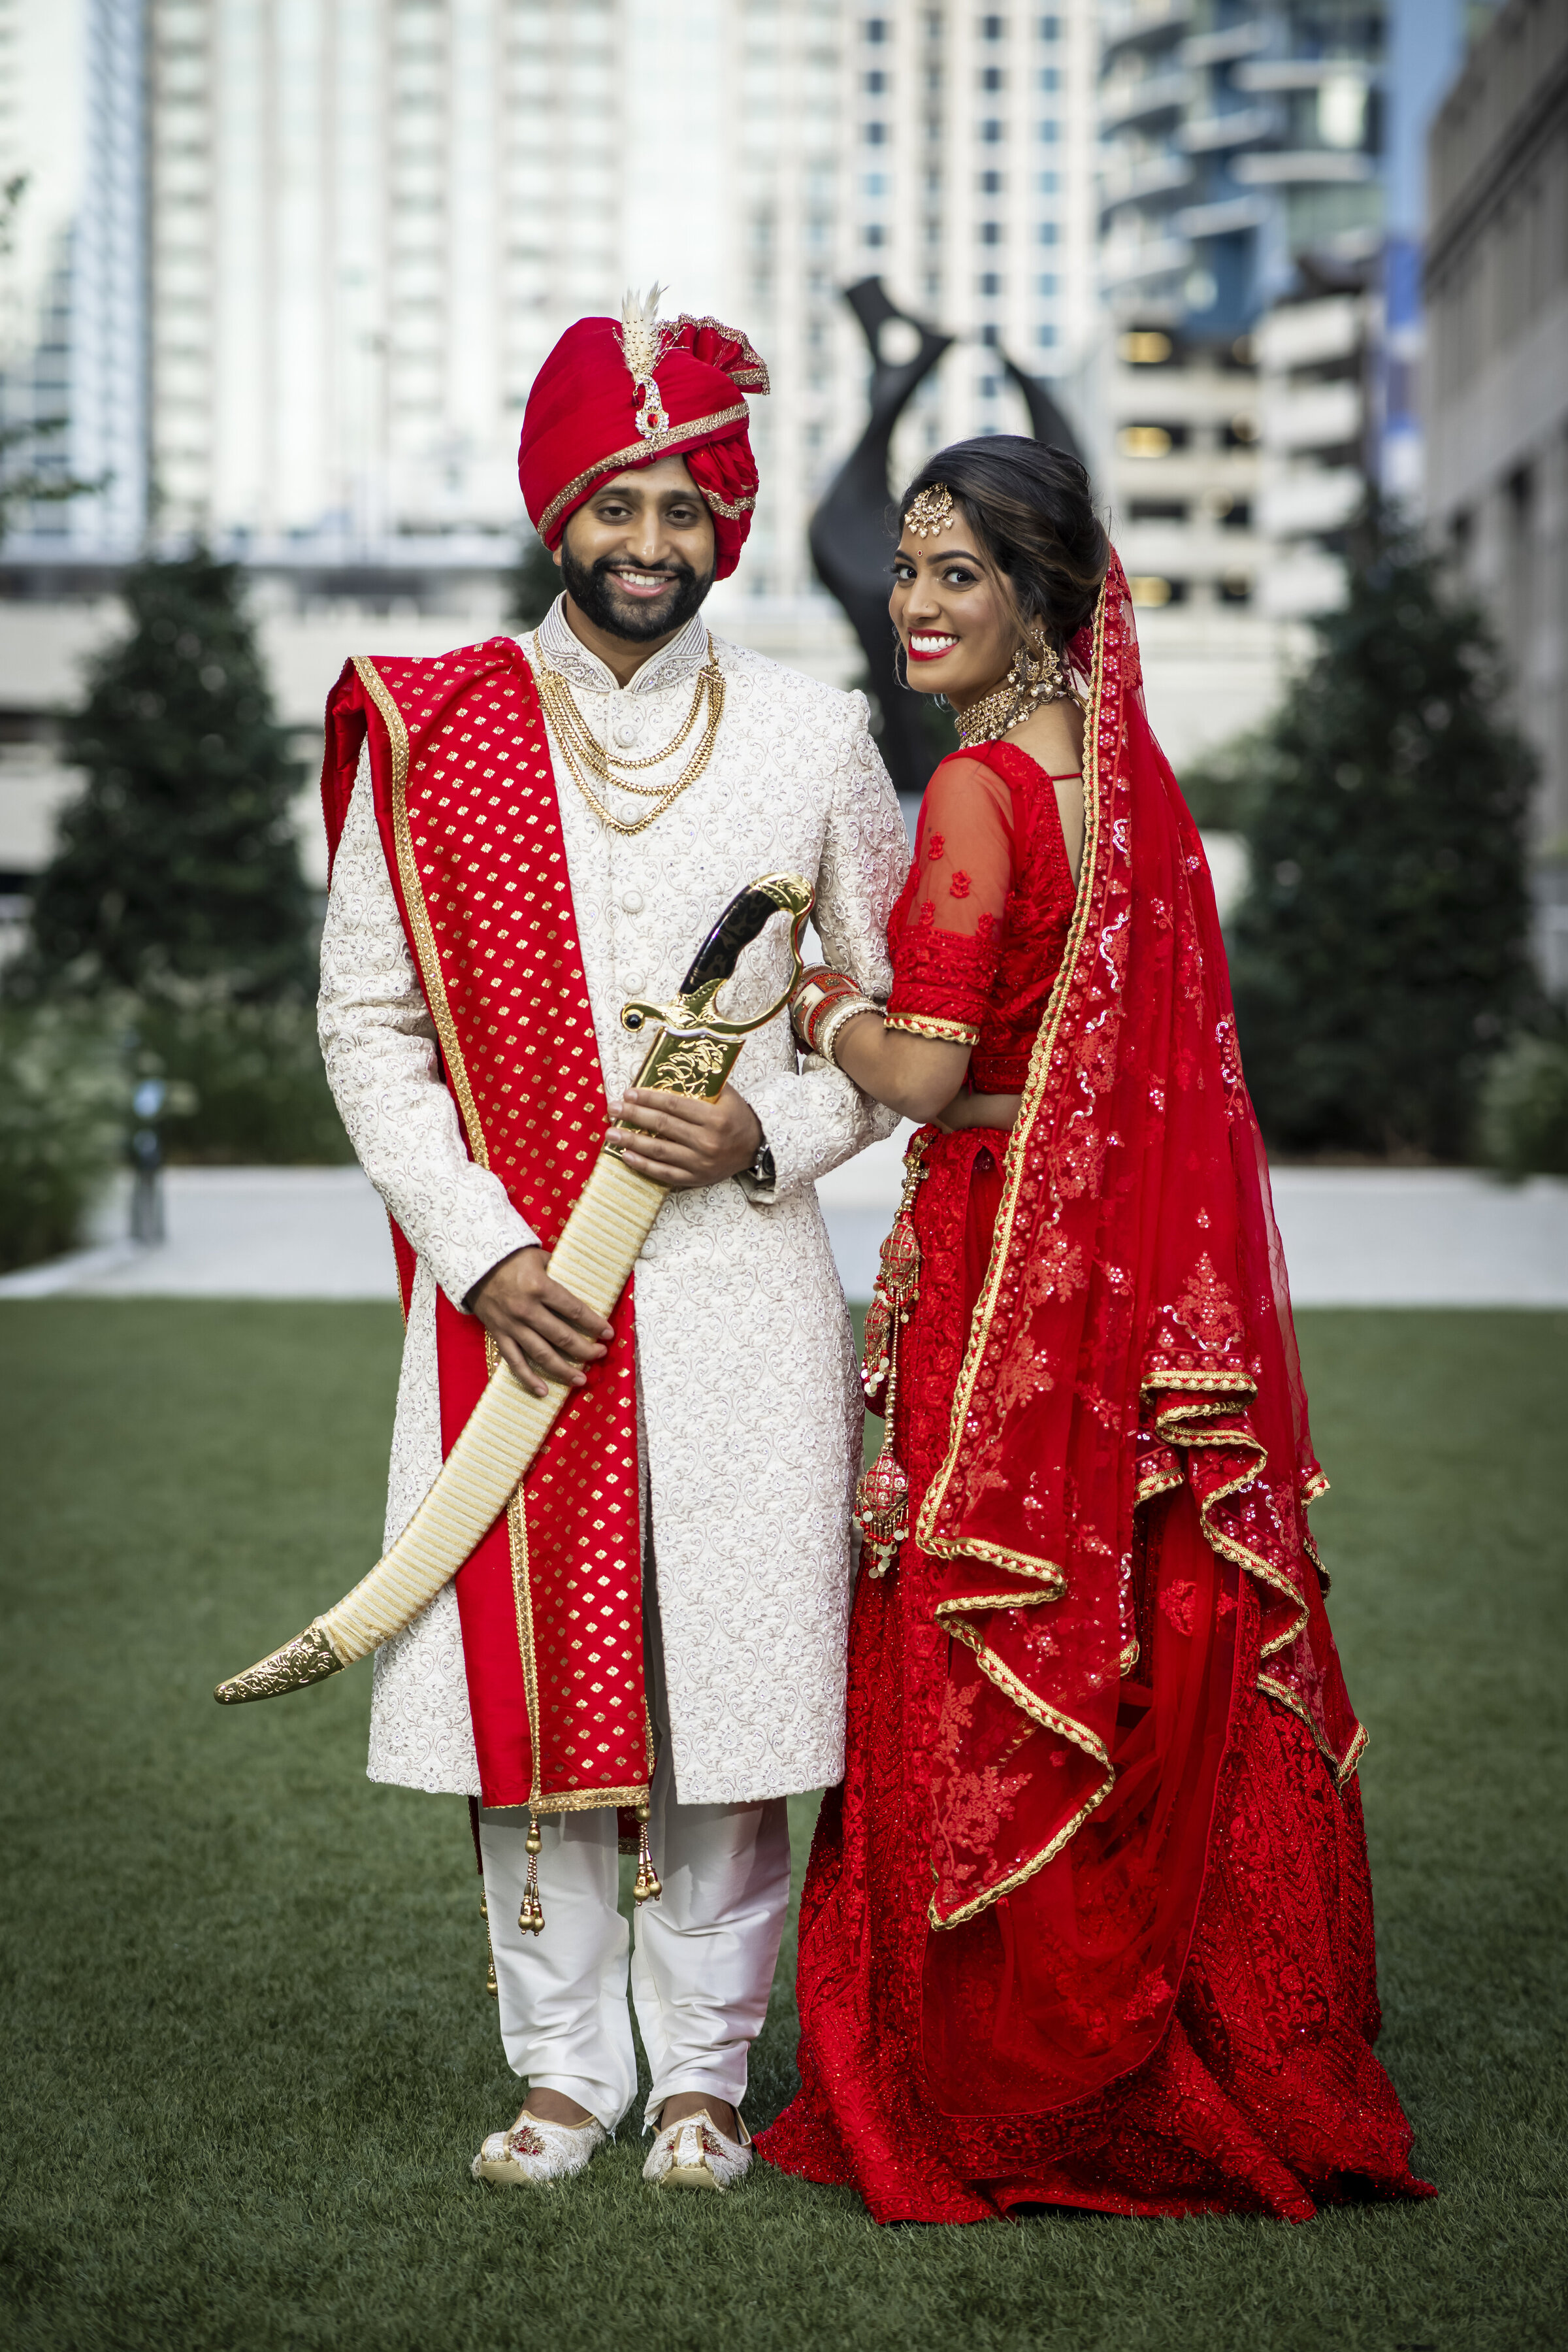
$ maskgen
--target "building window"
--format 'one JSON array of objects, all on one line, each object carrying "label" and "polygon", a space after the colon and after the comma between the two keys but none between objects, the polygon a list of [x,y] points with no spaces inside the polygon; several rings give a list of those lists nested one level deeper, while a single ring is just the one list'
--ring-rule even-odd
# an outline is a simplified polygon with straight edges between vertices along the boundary
[{"label": "building window", "polygon": [[1059,240],[1059,232],[1058,224],[1053,221],[1043,221],[1038,225],[1037,234],[1039,243],[1049,246],[1055,246]]},{"label": "building window", "polygon": [[886,231],[882,224],[873,223],[865,226],[862,231],[862,243],[869,247],[881,247],[886,241]]},{"label": "building window", "polygon": [[1043,273],[1038,277],[1036,283],[1037,293],[1043,298],[1054,298],[1059,289],[1059,279],[1055,273]]},{"label": "building window", "polygon": [[978,241],[984,245],[994,246],[1002,242],[1002,224],[994,220],[987,220],[978,225]]},{"label": "building window", "polygon": [[1053,347],[1057,341],[1057,329],[1052,323],[1043,323],[1036,330],[1036,342],[1042,347]]},{"label": "building window", "polygon": [[862,37],[870,45],[883,45],[888,40],[890,28],[887,20],[877,17],[864,20],[862,26]]},{"label": "building window", "polygon": [[1061,18],[1053,14],[1042,16],[1038,21],[1038,33],[1040,40],[1050,42],[1057,40],[1061,33]]},{"label": "building window", "polygon": [[998,42],[1006,37],[1006,18],[998,15],[986,15],[980,21],[981,38],[988,42]]},{"label": "building window", "polygon": [[869,197],[882,197],[888,194],[890,188],[890,176],[887,173],[874,172],[862,175],[861,185],[862,194]]},{"label": "building window", "polygon": [[1000,143],[1004,136],[1005,125],[1000,120],[994,118],[983,120],[979,126],[980,137],[983,143]]},{"label": "building window", "polygon": [[982,193],[990,195],[997,195],[1002,193],[1004,184],[1002,173],[993,170],[988,170],[979,175],[979,186]]},{"label": "building window", "polygon": [[1060,69],[1054,67],[1047,67],[1040,70],[1038,78],[1039,87],[1045,90],[1054,92],[1061,88],[1062,78]]},{"label": "building window", "polygon": [[988,66],[980,72],[980,86],[984,90],[993,92],[999,91],[1005,88],[1005,77],[1001,68]]},{"label": "building window", "polygon": [[862,77],[862,86],[866,90],[874,94],[880,94],[887,90],[889,84],[889,77],[886,72],[880,69],[867,71]]},{"label": "building window", "polygon": [[1168,426],[1155,424],[1131,424],[1122,427],[1117,436],[1117,447],[1123,456],[1137,459],[1156,459],[1167,456],[1173,448],[1186,445],[1186,429],[1180,425]]},{"label": "building window", "polygon": [[925,279],[925,290],[926,298],[932,301],[940,299],[942,289],[942,280],[939,271],[927,271]]},{"label": "building window", "polygon": [[865,144],[876,146],[887,143],[888,124],[879,121],[873,121],[862,124],[862,137]]},{"label": "building window", "polygon": [[1037,127],[1037,138],[1043,143],[1055,144],[1059,138],[1059,124],[1055,119],[1048,119],[1040,121]]},{"label": "building window", "polygon": [[1059,193],[1059,174],[1052,169],[1037,173],[1036,184],[1037,192],[1042,194],[1053,195]]},{"label": "building window", "polygon": [[1002,289],[1002,279],[999,273],[993,271],[980,273],[977,282],[977,289],[982,296],[995,298],[1000,295]]}]

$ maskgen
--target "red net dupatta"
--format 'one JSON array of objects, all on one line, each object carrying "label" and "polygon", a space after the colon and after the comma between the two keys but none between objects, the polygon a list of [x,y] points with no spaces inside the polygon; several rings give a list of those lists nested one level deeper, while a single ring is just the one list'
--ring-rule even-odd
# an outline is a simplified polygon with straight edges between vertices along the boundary
[{"label": "red net dupatta", "polygon": [[1072,929],[1034,1047],[942,1465],[919,1511],[917,1539],[938,1570],[937,1616],[954,1640],[934,1779],[927,1987],[927,2056],[938,2098],[954,2111],[1062,2101],[1139,2063],[1167,2023],[1203,1880],[1218,1769],[1243,1674],[1304,1719],[1338,1780],[1351,1774],[1363,1743],[1329,1630],[1304,1507],[1325,1485],[1314,1458],[1261,1142],[1239,1067],[1223,943],[1199,836],[1146,721],[1134,618],[1123,572],[1113,559],[1095,621],[1072,649],[1092,681],[1085,743],[1086,835]]}]

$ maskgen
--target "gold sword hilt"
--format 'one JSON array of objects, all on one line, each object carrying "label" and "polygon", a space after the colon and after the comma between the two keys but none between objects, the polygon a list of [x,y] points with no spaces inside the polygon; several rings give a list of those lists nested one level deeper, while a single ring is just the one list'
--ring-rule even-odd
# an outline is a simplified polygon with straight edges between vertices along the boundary
[{"label": "gold sword hilt", "polygon": [[[747,1036],[773,1020],[790,1000],[802,974],[801,940],[814,904],[814,891],[800,876],[779,874],[763,877],[733,898],[692,963],[674,1001],[664,1005],[634,999],[622,1007],[622,1025],[634,1034],[653,1021],[660,1025],[633,1082],[636,1087],[715,1101],[721,1093]],[[734,1020],[718,1011],[716,999],[733,976],[740,955],[778,911],[790,914],[791,973],[788,986],[764,1011],[747,1020]]]}]

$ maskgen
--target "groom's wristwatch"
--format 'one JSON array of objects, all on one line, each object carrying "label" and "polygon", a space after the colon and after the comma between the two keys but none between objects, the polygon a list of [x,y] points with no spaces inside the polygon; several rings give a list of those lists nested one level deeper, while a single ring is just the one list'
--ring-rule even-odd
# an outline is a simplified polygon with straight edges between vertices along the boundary
[{"label": "groom's wristwatch", "polygon": [[761,1190],[771,1190],[776,1182],[776,1168],[771,1150],[765,1138],[759,1143],[752,1162],[740,1174],[743,1180],[753,1182]]}]

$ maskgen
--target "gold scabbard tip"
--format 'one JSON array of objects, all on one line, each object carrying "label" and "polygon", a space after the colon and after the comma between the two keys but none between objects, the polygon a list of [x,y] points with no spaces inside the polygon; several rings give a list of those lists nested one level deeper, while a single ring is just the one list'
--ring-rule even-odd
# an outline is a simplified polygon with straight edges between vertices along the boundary
[{"label": "gold scabbard tip", "polygon": [[220,1704],[238,1704],[267,1698],[314,1684],[343,1669],[343,1662],[337,1654],[319,1620],[277,1650],[240,1675],[217,1685],[214,1696]]}]

